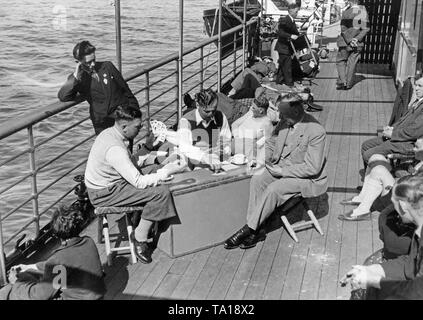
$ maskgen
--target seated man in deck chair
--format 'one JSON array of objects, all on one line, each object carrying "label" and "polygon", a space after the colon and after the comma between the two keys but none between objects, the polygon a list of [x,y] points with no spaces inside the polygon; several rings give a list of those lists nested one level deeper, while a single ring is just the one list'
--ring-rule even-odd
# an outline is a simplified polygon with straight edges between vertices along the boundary
[{"label": "seated man in deck chair", "polygon": [[229,98],[235,99],[254,98],[256,89],[261,87],[261,83],[263,79],[267,77],[272,78],[277,70],[275,65],[270,59],[265,61],[258,61],[253,65],[249,68],[245,68],[231,83],[232,89],[229,93]]},{"label": "seated man in deck chair", "polygon": [[95,206],[105,207],[110,206],[122,207],[145,206],[141,215],[141,219],[132,236],[135,244],[136,254],[141,263],[151,263],[151,249],[147,241],[150,230],[154,223],[176,216],[176,212],[168,186],[158,184],[172,174],[182,171],[186,165],[182,162],[172,162],[165,165],[155,173],[147,174],[142,174],[134,164],[127,147],[128,141],[135,138],[138,134],[142,126],[141,111],[125,104],[117,107],[115,125],[102,131],[97,137],[92,147],[89,155],[85,173],[85,181],[90,201]]},{"label": "seated man in deck chair", "polygon": [[372,138],[363,143],[361,149],[363,160],[366,168],[370,158],[373,154],[379,154],[385,156],[392,153],[407,154],[412,153],[413,145],[417,139],[423,136],[423,78],[418,78],[416,77],[414,98],[410,102],[408,111],[391,127],[385,127],[383,133],[383,137]]},{"label": "seated man in deck chair", "polygon": [[277,103],[279,109],[280,121],[276,127],[271,138],[266,141],[265,166],[256,172],[251,179],[249,200],[247,216],[247,224],[225,241],[224,247],[229,250],[238,247],[245,249],[254,247],[258,241],[264,240],[265,236],[262,226],[265,220],[280,206],[293,197],[299,195],[306,197],[316,197],[327,191],[327,176],[324,166],[325,158],[324,154],[326,135],[325,129],[320,125],[316,119],[304,111],[302,99],[293,93],[283,102],[280,98]]},{"label": "seated man in deck chair", "polygon": [[408,254],[380,263],[365,266],[361,265],[355,266],[341,279],[341,285],[351,284],[352,289],[371,289],[372,293],[369,298],[381,300],[384,299],[394,300],[401,299],[423,299],[423,259],[421,259],[423,252],[422,241],[423,215],[423,174],[418,174],[414,176],[411,175],[400,178],[393,188],[392,193],[392,201],[403,222],[412,223],[416,226]]},{"label": "seated man in deck chair", "polygon": [[53,213],[51,220],[51,227],[54,235],[60,239],[61,244],[46,261],[28,265],[22,264],[12,267],[9,273],[9,284],[0,289],[0,300],[47,300],[51,299],[70,300],[95,300],[102,299],[106,291],[103,272],[99,255],[95,243],[91,238],[86,236],[80,237],[81,225],[84,220],[78,207],[72,206],[62,206]]},{"label": "seated man in deck chair", "polygon": [[[341,202],[344,205],[357,205],[357,208],[344,214],[338,216],[339,220],[352,221],[371,220],[371,208],[376,199],[388,197],[390,203],[390,191],[395,182],[395,179],[391,172],[392,168],[389,160],[385,157],[381,155],[375,154],[370,158],[368,168],[367,166],[362,190],[360,191],[359,195]],[[421,138],[416,141],[413,151],[416,152],[416,157],[420,159],[423,148],[423,139]],[[416,171],[423,167],[423,161],[419,161],[413,169]]]}]

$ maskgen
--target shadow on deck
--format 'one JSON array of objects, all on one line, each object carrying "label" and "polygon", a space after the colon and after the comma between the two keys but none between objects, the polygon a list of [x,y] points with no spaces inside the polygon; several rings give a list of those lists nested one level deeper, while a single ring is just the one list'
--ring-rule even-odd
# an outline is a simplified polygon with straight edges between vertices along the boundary
[{"label": "shadow on deck", "polygon": [[[344,222],[337,219],[338,215],[352,208],[340,206],[339,202],[355,193],[360,181],[359,171],[362,167],[359,147],[363,141],[375,135],[377,127],[384,125],[388,122],[396,92],[391,72],[386,65],[359,65],[356,84],[350,91],[335,91],[336,69],[333,61],[324,61],[312,89],[316,101],[324,107],[324,111],[313,115],[325,126],[328,133],[326,151],[328,161],[329,189],[324,198],[316,200],[317,214],[325,236],[320,235],[313,228],[298,233],[299,243],[294,242],[276,219],[272,229],[265,241],[248,250],[237,249],[229,251],[219,246],[181,257],[172,259],[159,250],[153,253],[153,263],[147,265],[140,263],[133,265],[129,264],[127,255],[115,257],[113,267],[106,267],[107,299],[252,299],[349,299],[349,289],[340,287],[339,280],[352,265],[361,263],[382,245],[378,237],[377,214],[370,221]],[[96,238],[97,226],[95,222],[84,233]],[[102,261],[106,261],[103,243],[98,245]],[[109,221],[111,225],[111,233],[116,233],[118,225]]]}]

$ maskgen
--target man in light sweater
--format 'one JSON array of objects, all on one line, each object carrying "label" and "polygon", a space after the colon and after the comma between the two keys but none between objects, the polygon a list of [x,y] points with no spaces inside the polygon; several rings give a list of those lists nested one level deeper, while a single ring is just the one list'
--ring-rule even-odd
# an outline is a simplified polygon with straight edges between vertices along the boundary
[{"label": "man in light sweater", "polygon": [[152,262],[151,255],[152,251],[147,242],[148,234],[154,222],[174,217],[176,213],[171,194],[167,186],[158,184],[171,174],[184,170],[184,165],[176,162],[167,164],[155,173],[143,175],[136,167],[127,148],[129,141],[137,136],[142,126],[142,115],[140,110],[132,108],[127,104],[116,107],[115,126],[103,130],[97,137],[92,147],[89,155],[85,173],[85,181],[91,203],[95,206],[144,206],[141,219],[132,236],[135,244],[137,256],[141,262],[148,263]]}]

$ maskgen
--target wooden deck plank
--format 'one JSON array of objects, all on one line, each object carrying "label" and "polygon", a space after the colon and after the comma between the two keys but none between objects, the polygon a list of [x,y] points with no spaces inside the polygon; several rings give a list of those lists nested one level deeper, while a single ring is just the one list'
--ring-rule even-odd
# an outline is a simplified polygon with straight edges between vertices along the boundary
[{"label": "wooden deck plank", "polygon": [[242,258],[241,262],[229,288],[225,298],[226,299],[238,300],[243,299],[244,295],[249,283],[251,276],[256,264],[261,250],[264,242],[260,242],[253,248],[246,250]]},{"label": "wooden deck plank", "polygon": [[219,272],[212,286],[206,299],[210,300],[214,300],[223,299],[226,295],[240,263],[245,252],[245,250],[231,250],[227,255],[223,265]]},{"label": "wooden deck plank", "polygon": [[198,277],[207,261],[207,260],[213,249],[212,248],[196,253],[186,271],[179,282],[171,296],[172,299],[186,299],[194,286]]},{"label": "wooden deck plank", "polygon": [[[373,225],[373,221],[362,221],[357,223],[357,253],[356,264],[361,264],[365,259],[368,256],[373,252],[373,230],[372,232]],[[365,117],[369,117],[369,113],[374,110],[369,109],[370,107],[368,103],[361,103],[360,119],[364,119]],[[360,121],[359,130],[362,131],[370,131],[369,121]],[[368,86],[364,86],[360,88],[360,90],[365,98],[364,100],[369,100],[369,95]],[[361,137],[360,142],[360,150],[361,148],[361,144],[365,141]],[[362,168],[362,164],[359,160],[360,168]],[[371,218],[374,219],[374,217]]]},{"label": "wooden deck plank", "polygon": [[[211,287],[212,287],[215,280],[223,264],[228,253],[228,250],[224,249],[223,246],[218,246],[213,248],[213,250],[199,276],[195,284],[188,297],[190,299],[204,300],[207,296]],[[219,298],[222,299],[223,295]]]},{"label": "wooden deck plank", "polygon": [[261,251],[256,265],[244,296],[244,299],[249,300],[256,300],[261,299],[267,282],[279,243],[281,237],[281,233],[285,231],[282,227],[268,234]]},{"label": "wooden deck plank", "polygon": [[312,229],[308,229],[301,232],[298,232],[297,235],[299,242],[294,244],[293,250],[291,254],[289,267],[287,273],[284,285],[280,299],[285,300],[296,300],[299,298],[305,269],[306,261],[308,254],[311,237],[313,231]]},{"label": "wooden deck plank", "polygon": [[[357,222],[342,221],[341,242],[341,246],[339,266],[338,279],[347,272],[356,261],[357,245]],[[344,140],[346,146],[343,150],[348,156],[349,161],[344,169],[347,171],[346,184],[347,187],[354,188],[357,184],[358,166],[357,164],[360,158],[360,154],[358,146],[358,136],[350,136]],[[358,132],[359,130],[356,119],[360,116],[360,104],[356,102],[361,100],[358,94],[361,85],[358,82],[348,94],[348,100],[354,101],[354,108],[351,108],[347,103],[344,118],[344,125],[343,130],[349,132]],[[349,288],[337,285],[337,299],[348,299],[349,295]],[[343,208],[344,214],[355,208],[353,207],[347,206]],[[348,198],[348,194],[344,192],[344,199]]]},{"label": "wooden deck plank", "polygon": [[152,295],[155,298],[167,298],[170,296],[177,286],[179,282],[182,277],[182,275],[178,274],[174,274],[170,272],[166,274],[161,283],[157,288]]},{"label": "wooden deck plank", "polygon": [[[319,219],[320,226],[325,233],[323,237],[319,233],[315,232],[312,235],[308,256],[306,261],[306,265],[299,299],[304,300],[317,299],[319,290],[319,281],[322,271],[323,265],[327,263],[328,258],[325,254],[326,230],[327,230],[329,210],[323,219]],[[322,124],[328,132],[333,131],[335,120],[335,111],[336,105],[333,103],[326,107],[327,113],[327,121]],[[329,209],[328,204],[331,199],[331,193],[326,195],[328,197],[320,199],[315,214],[318,216],[320,212],[325,211]],[[323,96],[329,96],[334,93],[335,80],[324,87],[327,89],[320,93]],[[327,165],[328,179],[328,186],[335,186],[334,173],[333,175],[331,170]],[[328,159],[328,154],[334,135],[327,135],[326,148],[325,153]]]},{"label": "wooden deck plank", "polygon": [[294,243],[292,239],[287,232],[283,231],[281,236],[278,247],[275,254],[267,282],[266,286],[263,293],[263,299],[267,300],[271,300],[280,299],[280,298],[287,275],[288,267],[290,262],[290,258],[294,247]]},{"label": "wooden deck plank", "polygon": [[157,263],[154,268],[145,280],[137,291],[132,300],[138,300],[145,299],[151,297],[164,278],[171,267],[175,260],[170,258],[164,254],[159,254],[158,256]]},{"label": "wooden deck plank", "polygon": [[[336,215],[342,212],[343,208],[338,203],[344,198],[344,194],[337,193],[333,193],[329,201],[330,213],[328,217],[327,229],[325,231],[326,236],[325,247],[325,251],[324,255],[329,258],[323,266],[320,279],[319,294],[319,299],[335,299],[338,284],[337,280],[338,276],[338,259],[331,259],[331,257],[339,257],[341,236],[340,237],[341,224]],[[347,157],[342,150],[343,145],[342,141],[344,137],[336,136],[331,139],[330,151],[328,155],[328,165],[329,175],[333,175],[337,186],[345,186],[346,178],[346,170],[343,169],[347,166],[348,161]],[[336,107],[334,130],[338,132],[342,131],[343,117],[345,110],[345,105]]]}]

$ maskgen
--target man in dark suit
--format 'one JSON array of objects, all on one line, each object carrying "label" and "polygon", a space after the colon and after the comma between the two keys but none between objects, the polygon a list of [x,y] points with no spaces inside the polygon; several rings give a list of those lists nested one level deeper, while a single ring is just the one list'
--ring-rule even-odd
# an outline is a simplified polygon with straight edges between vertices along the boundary
[{"label": "man in dark suit", "polygon": [[337,90],[349,90],[353,85],[355,70],[364,46],[363,39],[369,31],[368,25],[368,19],[367,12],[364,6],[358,6],[358,0],[349,0],[345,10],[342,15],[341,22],[341,34],[337,37],[338,54],[337,52],[336,62],[338,73]]},{"label": "man in dark suit", "polygon": [[324,167],[325,157],[324,153],[326,136],[325,130],[316,119],[304,111],[302,99],[294,94],[289,94],[286,100],[277,100],[281,120],[278,124],[272,136],[266,141],[265,162],[265,167],[257,170],[252,177],[250,184],[250,192],[247,216],[247,224],[225,241],[224,247],[229,250],[238,247],[245,249],[254,247],[258,241],[264,240],[265,236],[262,226],[265,220],[280,206],[294,196],[299,195],[306,197],[316,197],[327,192],[327,175]]},{"label": "man in dark suit", "polygon": [[385,127],[381,137],[372,138],[363,142],[361,150],[363,159],[365,166],[369,161],[370,157],[375,154],[379,154],[385,156],[392,153],[397,153],[404,154],[413,153],[414,142],[423,136],[423,78],[416,79],[414,93],[409,105],[408,110],[398,121],[391,126]]},{"label": "man in dark suit", "polygon": [[113,114],[117,106],[127,104],[134,108],[139,109],[138,102],[120,73],[110,61],[96,62],[95,52],[96,48],[87,41],[82,41],[75,46],[73,50],[73,55],[77,63],[76,68],[73,74],[69,75],[67,81],[58,92],[58,97],[61,102],[72,101],[76,98],[78,92],[86,99],[90,106],[90,117],[97,135],[105,129],[114,126],[114,120]]},{"label": "man in dark suit", "polygon": [[279,67],[276,82],[279,84],[285,83],[286,85],[290,87],[294,85],[292,74],[292,56],[293,52],[290,41],[298,39],[299,33],[294,20],[297,16],[300,6],[298,3],[288,4],[288,15],[280,18],[279,22],[278,31],[278,40],[276,44],[275,49],[279,55],[279,61],[278,59]]}]

